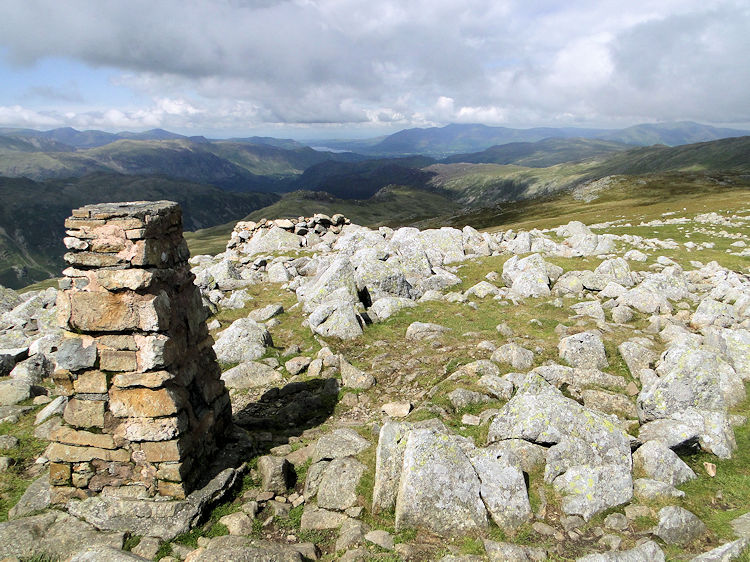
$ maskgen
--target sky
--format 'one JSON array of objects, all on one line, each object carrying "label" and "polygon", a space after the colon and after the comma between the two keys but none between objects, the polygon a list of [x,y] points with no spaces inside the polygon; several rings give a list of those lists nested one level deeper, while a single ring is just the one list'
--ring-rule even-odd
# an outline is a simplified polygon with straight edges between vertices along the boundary
[{"label": "sky", "polygon": [[554,0],[64,0],[1,0],[0,5],[0,127],[99,129],[109,131],[139,131],[154,128],[217,138],[260,135],[303,139],[373,137],[406,128],[471,123],[510,127],[561,126],[620,128],[638,123],[687,120],[740,128],[750,127],[750,3],[746,0]]}]

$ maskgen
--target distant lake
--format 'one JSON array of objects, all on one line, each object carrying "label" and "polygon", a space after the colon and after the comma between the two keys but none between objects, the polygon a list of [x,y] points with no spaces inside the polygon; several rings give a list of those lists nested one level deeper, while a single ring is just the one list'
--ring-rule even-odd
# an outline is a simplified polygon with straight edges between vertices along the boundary
[{"label": "distant lake", "polygon": [[323,152],[340,153],[350,152],[350,150],[338,149],[333,148],[324,146],[311,146],[310,148],[314,150]]}]

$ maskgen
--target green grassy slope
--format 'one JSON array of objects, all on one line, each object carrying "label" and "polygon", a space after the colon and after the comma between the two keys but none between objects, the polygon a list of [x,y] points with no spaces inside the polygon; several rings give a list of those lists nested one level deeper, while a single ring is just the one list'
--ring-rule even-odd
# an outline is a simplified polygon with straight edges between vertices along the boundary
[{"label": "green grassy slope", "polygon": [[536,142],[510,143],[491,147],[481,152],[451,156],[442,161],[447,164],[456,163],[491,163],[503,165],[512,164],[529,167],[547,167],[566,162],[575,162],[591,158],[598,157],[625,150],[631,147],[621,143],[580,138],[566,139],[551,138]]},{"label": "green grassy slope", "polygon": [[745,136],[674,147],[656,146],[634,149],[612,155],[591,170],[598,177],[615,174],[638,174],[673,171],[704,170],[733,170],[750,171],[750,136]]},{"label": "green grassy slope", "polygon": [[676,147],[657,146],[633,149],[606,154],[581,162],[567,162],[545,167],[532,167],[513,164],[506,165],[461,163],[432,165],[423,170],[436,174],[429,183],[432,188],[443,190],[463,204],[475,207],[491,205],[498,202],[525,199],[572,188],[579,184],[613,175],[633,175],[687,171],[731,171],[744,173],[750,171],[750,137],[739,137]]},{"label": "green grassy slope", "polygon": [[493,229],[515,229],[550,228],[576,219],[588,224],[622,219],[648,221],[661,218],[663,214],[675,211],[690,213],[709,212],[719,208],[750,206],[750,177],[742,174],[689,172],[672,172],[661,174],[651,174],[640,176],[616,176],[609,179],[601,190],[586,194],[586,189],[568,191],[522,201],[503,203],[491,207],[439,218],[441,224],[459,225],[470,224],[476,228]]}]

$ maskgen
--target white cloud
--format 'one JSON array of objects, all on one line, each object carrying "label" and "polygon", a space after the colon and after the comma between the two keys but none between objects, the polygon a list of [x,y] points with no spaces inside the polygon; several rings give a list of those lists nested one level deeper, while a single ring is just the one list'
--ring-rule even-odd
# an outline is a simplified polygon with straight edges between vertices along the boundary
[{"label": "white cloud", "polygon": [[0,106],[0,124],[7,124],[20,127],[58,127],[63,125],[67,119],[46,114],[23,107],[18,104],[13,106]]},{"label": "white cloud", "polygon": [[13,64],[28,65],[48,56],[68,57],[92,66],[113,68],[114,84],[150,101],[139,108],[107,107],[107,99],[91,100],[92,107],[63,112],[52,106],[30,105],[0,113],[0,121],[48,126],[60,122],[112,127],[160,126],[191,130],[290,125],[309,126],[389,127],[476,120],[492,124],[525,125],[554,124],[609,124],[668,119],[741,122],[750,120],[750,66],[744,61],[750,49],[750,6],[741,0],[668,0],[626,3],[616,0],[584,0],[572,3],[507,0],[381,0],[207,0],[200,2],[133,0],[101,3],[97,0],[4,0],[0,28],[0,46]]}]

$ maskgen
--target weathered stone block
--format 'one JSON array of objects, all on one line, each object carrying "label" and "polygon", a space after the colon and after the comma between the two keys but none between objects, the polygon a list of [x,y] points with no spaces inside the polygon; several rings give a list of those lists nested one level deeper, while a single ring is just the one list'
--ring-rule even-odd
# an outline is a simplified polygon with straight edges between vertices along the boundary
[{"label": "weathered stone block", "polygon": [[145,387],[154,389],[162,387],[166,382],[173,379],[174,375],[167,371],[153,371],[144,373],[136,372],[126,373],[115,375],[113,379],[113,385],[121,388],[138,387]]},{"label": "weathered stone block", "polygon": [[[170,307],[169,298],[165,292],[155,295],[139,295],[132,293],[89,292],[79,291],[69,293],[69,314],[67,322],[70,329],[91,332],[115,332],[141,330],[146,331],[162,331],[169,328]],[[62,313],[58,319],[64,319],[67,313]]]},{"label": "weathered stone block", "polygon": [[185,349],[180,350],[175,340],[166,336],[161,334],[144,336],[137,334],[134,338],[137,348],[137,359],[138,369],[142,371],[147,371],[166,367],[175,361],[180,352],[185,353]]},{"label": "weathered stone block", "polygon": [[178,462],[190,448],[186,440],[171,440],[160,442],[143,442],[141,445],[141,451],[144,453],[146,462]]},{"label": "weathered stone block", "polygon": [[184,499],[186,496],[186,489],[185,484],[177,482],[158,481],[158,490],[160,495],[174,497],[178,499]]},{"label": "weathered stone block", "polygon": [[63,419],[70,425],[83,428],[90,427],[104,427],[104,422],[105,402],[96,400],[81,400],[73,398],[68,401],[63,414]]},{"label": "weathered stone block", "polygon": [[64,255],[64,260],[71,265],[79,267],[90,268],[112,267],[121,263],[121,260],[115,255],[84,251],[85,252],[69,252]]},{"label": "weathered stone block", "polygon": [[138,367],[136,352],[130,351],[110,350],[106,349],[101,351],[100,364],[100,368],[105,371],[135,371]]},{"label": "weathered stone block", "polygon": [[51,441],[72,445],[102,448],[105,449],[115,449],[114,439],[111,435],[94,433],[86,431],[75,430],[69,427],[62,426],[52,432],[50,436]]},{"label": "weathered stone block", "polygon": [[72,371],[77,371],[93,367],[95,365],[97,357],[97,347],[91,338],[87,338],[88,342],[79,337],[65,338],[60,345],[56,355],[56,360],[59,368],[66,369]]},{"label": "weathered stone block", "polygon": [[121,350],[136,351],[137,349],[134,336],[130,335],[125,335],[108,334],[97,337],[97,342],[99,349],[110,349]]},{"label": "weathered stone block", "polygon": [[54,371],[52,377],[55,384],[55,389],[57,393],[63,396],[70,396],[74,393],[73,380],[70,373],[66,370],[57,369],[59,370]]},{"label": "weathered stone block", "polygon": [[158,467],[156,476],[161,480],[166,480],[175,482],[179,482],[183,480],[183,475],[186,474],[189,467],[189,463],[175,462],[161,462]]},{"label": "weathered stone block", "polygon": [[58,443],[52,443],[47,450],[47,456],[50,461],[54,463],[67,462],[87,462],[96,459],[107,461],[127,462],[130,458],[130,454],[126,450],[118,449],[111,450],[92,447],[75,446]]},{"label": "weathered stone block", "polygon": [[117,270],[99,270],[91,274],[96,283],[107,290],[119,290],[124,289],[137,290],[141,290],[149,287],[154,279],[154,275],[151,271],[143,269],[121,269]]},{"label": "weathered stone block", "polygon": [[117,438],[122,438],[132,442],[151,441],[164,441],[173,439],[181,434],[187,428],[187,421],[184,415],[175,417],[151,418],[146,417],[138,418],[126,418],[122,420],[115,431],[114,436]]},{"label": "weathered stone block", "polygon": [[155,417],[170,416],[176,414],[181,408],[182,399],[174,390],[164,388],[156,390],[145,388],[131,388],[127,389],[111,388],[110,393],[110,410],[116,417]]},{"label": "weathered stone block", "polygon": [[95,371],[89,371],[79,374],[77,378],[73,382],[73,388],[76,393],[106,393],[108,389],[107,384],[107,376],[100,371],[93,370]]},{"label": "weathered stone block", "polygon": [[51,485],[58,486],[64,486],[70,484],[71,474],[71,466],[67,463],[60,463],[50,462],[50,469],[49,480]]}]

